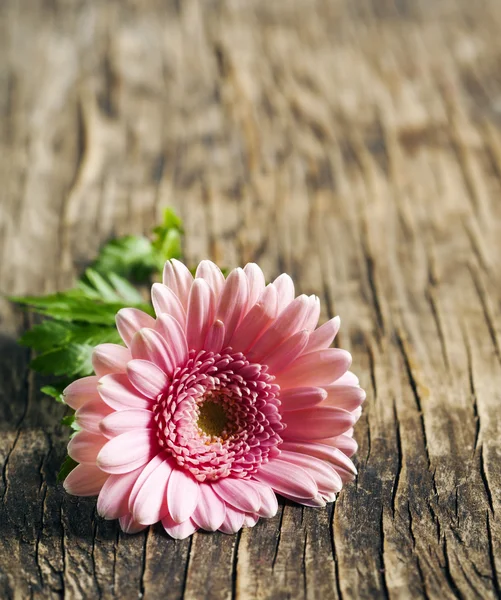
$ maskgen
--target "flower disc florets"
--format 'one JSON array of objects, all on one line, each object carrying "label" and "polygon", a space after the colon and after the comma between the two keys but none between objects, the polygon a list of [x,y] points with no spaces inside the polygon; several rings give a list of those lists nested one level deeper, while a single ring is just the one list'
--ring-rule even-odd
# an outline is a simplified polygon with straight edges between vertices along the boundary
[{"label": "flower disc florets", "polygon": [[189,471],[198,481],[215,480],[232,475],[241,478],[251,475],[270,458],[279,454],[276,448],[282,441],[279,432],[284,428],[278,409],[278,386],[272,383],[273,377],[267,374],[265,366],[249,364],[242,353],[233,353],[228,349],[221,353],[202,351],[192,351],[185,366],[176,369],[167,389],[159,397],[153,408],[158,444],[172,455],[179,466]]}]

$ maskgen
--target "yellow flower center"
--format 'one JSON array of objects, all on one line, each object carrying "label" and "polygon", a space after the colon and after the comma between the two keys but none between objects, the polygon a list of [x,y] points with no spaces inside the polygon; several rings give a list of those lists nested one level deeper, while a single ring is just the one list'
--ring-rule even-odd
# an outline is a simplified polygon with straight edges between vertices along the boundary
[{"label": "yellow flower center", "polygon": [[227,434],[226,428],[228,419],[224,407],[220,404],[211,400],[206,400],[199,406],[199,416],[197,422],[197,426],[204,434],[213,438],[224,438]]}]

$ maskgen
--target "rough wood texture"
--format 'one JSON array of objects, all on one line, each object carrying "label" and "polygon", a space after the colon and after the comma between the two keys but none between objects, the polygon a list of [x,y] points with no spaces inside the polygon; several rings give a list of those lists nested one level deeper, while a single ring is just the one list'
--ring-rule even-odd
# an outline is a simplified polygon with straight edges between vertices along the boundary
[{"label": "rough wood texture", "polygon": [[354,366],[369,394],[357,431],[359,477],[324,511],[284,504],[275,518],[233,537],[200,534],[178,543],[156,529],[132,537],[121,534],[116,524],[97,519],[94,500],[67,497],[54,479],[66,445],[58,422],[65,409],[44,397],[28,368],[29,355],[14,342],[28,321],[5,301],[0,299],[0,463],[4,466],[0,483],[0,597],[5,598],[300,598],[496,598],[501,594],[501,417],[501,319],[499,258],[501,254],[501,4],[495,0],[315,0],[165,1],[8,0],[1,3],[0,272],[2,292],[34,294],[64,288],[110,235],[148,230],[163,205],[173,204],[185,219],[189,263],[208,256],[227,266],[258,260],[270,278],[285,269],[297,280],[300,290],[322,296],[325,318],[340,313],[344,323],[340,343],[354,354]]}]

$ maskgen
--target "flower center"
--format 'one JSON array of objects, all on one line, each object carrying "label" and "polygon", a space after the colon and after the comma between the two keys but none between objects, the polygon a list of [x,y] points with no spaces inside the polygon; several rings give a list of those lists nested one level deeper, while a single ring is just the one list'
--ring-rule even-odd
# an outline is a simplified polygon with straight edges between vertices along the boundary
[{"label": "flower center", "polygon": [[168,452],[181,468],[186,469],[199,481],[214,480],[230,476],[245,478],[251,476],[260,466],[279,454],[279,445],[283,442],[280,433],[284,428],[279,410],[278,387],[262,365],[252,364],[240,353],[233,353],[228,348],[229,352],[214,353],[203,350],[198,352],[192,350],[185,365],[176,369],[167,388],[158,399],[154,407],[154,427],[159,447]]},{"label": "flower center", "polygon": [[205,399],[199,406],[199,416],[197,421],[197,425],[201,431],[202,435],[208,436],[211,438],[210,442],[221,441],[227,437],[228,433],[226,429],[228,422],[228,417],[224,408],[221,404],[212,399]]}]

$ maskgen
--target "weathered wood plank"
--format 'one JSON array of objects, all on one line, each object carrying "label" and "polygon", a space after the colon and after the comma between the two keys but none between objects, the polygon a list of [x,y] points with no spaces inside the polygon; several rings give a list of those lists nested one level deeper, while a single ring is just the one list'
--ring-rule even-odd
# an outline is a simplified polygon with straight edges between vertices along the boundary
[{"label": "weathered wood plank", "polygon": [[343,491],[335,505],[320,511],[284,504],[276,517],[234,537],[200,534],[181,542],[170,540],[159,528],[131,537],[96,516],[94,500],[67,497],[54,477],[65,450],[64,432],[58,424],[65,410],[40,394],[28,367],[29,355],[14,343],[28,321],[0,298],[0,496],[0,597],[5,598],[318,598],[499,597],[501,593],[501,463],[499,454],[501,382],[501,214],[500,43],[501,7],[495,0],[416,2],[298,0],[294,2],[239,1],[45,2],[34,0],[27,5],[13,1],[1,3],[0,277],[2,293],[40,293],[65,287],[111,235],[148,230],[164,205],[174,204],[186,222],[186,258],[193,263],[208,256],[227,266],[258,260],[270,278],[284,269],[296,279],[299,290],[322,296],[323,316],[342,315],[341,345],[349,349],[369,398],[357,428],[359,477]]}]

